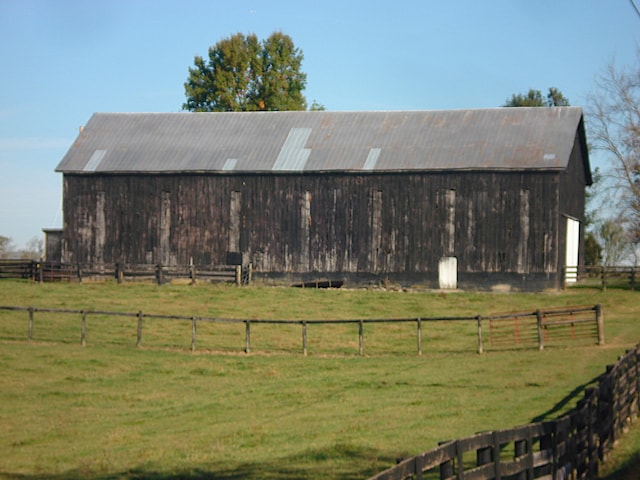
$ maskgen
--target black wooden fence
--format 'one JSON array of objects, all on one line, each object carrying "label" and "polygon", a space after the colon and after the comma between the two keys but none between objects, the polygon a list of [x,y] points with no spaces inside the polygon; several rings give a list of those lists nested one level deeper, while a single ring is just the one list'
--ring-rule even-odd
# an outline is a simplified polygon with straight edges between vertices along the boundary
[{"label": "black wooden fence", "polygon": [[597,286],[604,291],[609,286],[624,286],[634,290],[638,287],[638,283],[640,271],[639,267],[629,266],[575,266],[573,267],[564,267],[565,288],[574,285],[590,285]]},{"label": "black wooden fence", "polygon": [[128,317],[137,319],[137,335],[136,346],[142,346],[143,319],[157,319],[186,321],[191,323],[191,350],[196,351],[198,322],[211,322],[245,324],[245,353],[251,353],[251,326],[259,324],[286,325],[301,325],[302,353],[307,356],[308,347],[307,325],[326,325],[353,324],[358,326],[358,352],[360,356],[364,355],[365,324],[394,323],[414,323],[416,328],[417,354],[422,355],[422,329],[424,324],[438,322],[473,322],[477,329],[477,351],[482,354],[488,341],[492,347],[499,348],[505,344],[512,348],[520,343],[522,347],[536,346],[540,351],[549,343],[566,344],[567,340],[586,339],[600,345],[604,344],[604,314],[600,304],[593,306],[550,308],[533,311],[484,316],[479,315],[467,317],[431,317],[384,319],[299,320],[235,319],[212,317],[157,314],[139,312],[123,312],[44,308],[29,306],[0,306],[0,310],[7,310],[28,312],[27,339],[30,341],[34,339],[35,312],[81,315],[80,330],[81,345],[85,346],[87,335],[87,317],[92,315]]},{"label": "black wooden fence", "polygon": [[98,265],[72,264],[16,259],[0,259],[0,278],[27,279],[37,282],[66,281],[81,281],[91,279],[114,279],[119,283],[130,280],[152,281],[161,284],[167,283],[174,279],[187,279],[193,283],[200,280],[224,282],[240,284],[249,283],[250,277],[250,271],[234,265],[213,266],[185,265],[170,266],[149,264],[102,264]]},{"label": "black wooden fence", "polygon": [[36,280],[38,277],[36,273],[36,266],[38,262],[32,260],[18,259],[0,259],[0,278],[25,279],[29,279]]},{"label": "black wooden fence", "polygon": [[447,480],[490,480],[499,479],[532,480],[538,479],[559,480],[594,480],[598,478],[598,463],[606,458],[614,443],[638,416],[640,344],[619,359],[616,364],[608,366],[605,373],[598,378],[595,385],[586,389],[584,396],[570,412],[552,421],[534,423],[512,429],[486,432],[456,440],[443,442],[436,448],[401,461],[396,465],[374,476],[370,480],[432,479]]}]

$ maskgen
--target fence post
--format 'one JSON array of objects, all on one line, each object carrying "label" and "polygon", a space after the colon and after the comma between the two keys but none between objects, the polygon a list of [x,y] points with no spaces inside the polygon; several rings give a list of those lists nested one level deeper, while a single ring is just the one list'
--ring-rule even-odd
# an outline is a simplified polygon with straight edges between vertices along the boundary
[{"label": "fence post", "polygon": [[141,347],[142,335],[143,319],[143,315],[142,311],[138,311],[137,318],[138,319],[137,326],[137,336],[136,347]]},{"label": "fence post", "polygon": [[363,320],[359,320],[359,355],[362,356],[363,356]]},{"label": "fence post", "polygon": [[587,438],[584,446],[586,453],[584,464],[584,469],[587,474],[587,478],[597,478],[598,462],[598,443],[596,434],[598,421],[596,403],[598,395],[598,391],[597,387],[586,387],[583,400],[578,404],[578,408],[583,405],[585,412],[584,425],[586,429]]},{"label": "fence post", "polygon": [[87,314],[85,310],[82,310],[81,313],[82,317],[81,326],[81,346],[84,347],[86,346],[86,316]]},{"label": "fence post", "polygon": [[482,325],[481,323],[482,319],[481,315],[477,315],[476,320],[477,318],[477,325],[478,345],[478,354],[482,354],[483,352],[483,346],[482,329]]},{"label": "fence post", "polygon": [[601,273],[602,291],[606,291],[606,268],[603,264],[602,268]]},{"label": "fence post", "polygon": [[191,351],[195,353],[196,347],[196,339],[197,321],[195,316],[193,316],[194,317],[191,317],[192,322],[192,326],[191,347]]},{"label": "fence post", "polygon": [[525,444],[526,452],[525,451],[526,458],[525,462],[527,475],[524,476],[525,480],[534,478],[534,445],[532,432],[533,426],[531,423],[527,428],[527,431]]},{"label": "fence post", "polygon": [[250,344],[251,330],[250,326],[251,324],[250,320],[245,320],[245,328],[246,332],[245,337],[245,353],[249,354],[250,352]]},{"label": "fence post", "polygon": [[423,460],[422,456],[418,455],[418,456],[414,457],[414,462],[415,480],[423,480]]},{"label": "fence post", "polygon": [[632,292],[633,291],[635,290],[635,268],[633,267],[631,267],[630,278],[630,283]]},{"label": "fence post", "polygon": [[422,333],[421,322],[421,318],[417,318],[417,339],[418,355],[422,357]]},{"label": "fence post", "polygon": [[193,257],[190,257],[189,272],[189,276],[191,285],[195,285],[196,283],[196,272],[195,267],[193,261]]},{"label": "fence post", "polygon": [[[525,455],[529,454],[528,447],[528,440],[522,439],[524,440],[518,440],[514,442],[514,459],[517,459]],[[516,475],[517,480],[527,480],[529,472],[525,470]]]},{"label": "fence post", "polygon": [[302,321],[302,330],[303,350],[303,355],[307,357],[307,323],[306,321]]},{"label": "fence post", "polygon": [[235,270],[235,278],[236,286],[242,286],[242,266],[240,265],[236,265]]},{"label": "fence post", "polygon": [[164,274],[162,264],[158,264],[157,266],[156,264],[156,280],[158,285],[160,285],[164,284]]},{"label": "fence post", "polygon": [[598,337],[598,345],[604,345],[605,341],[604,332],[604,316],[602,306],[600,303],[595,306],[596,314],[597,331]]},{"label": "fence post", "polygon": [[636,376],[635,374],[636,387],[635,385],[636,392],[635,409],[634,414],[635,414],[634,418],[637,418],[640,411],[640,348],[637,344],[634,350],[634,357]]},{"label": "fence post", "polygon": [[34,314],[34,307],[30,306],[28,309],[29,314],[28,331],[28,341],[31,341],[33,336],[33,332]]},{"label": "fence post", "polygon": [[555,478],[557,456],[556,439],[555,437],[556,425],[555,421],[549,421],[544,423],[545,427],[545,434],[539,438],[540,451],[546,451],[548,452],[547,456],[549,463],[544,466],[543,470],[545,474],[549,475],[549,478]]},{"label": "fence post", "polygon": [[[454,460],[449,460],[440,464],[439,468],[440,472],[440,479],[448,479],[454,476]],[[437,443],[439,446],[450,442],[447,441]],[[457,445],[456,450],[457,452]]]},{"label": "fence post", "polygon": [[539,308],[536,312],[537,325],[538,337],[539,350],[543,350],[544,348],[544,343],[543,328],[542,324],[543,316],[542,312]]},{"label": "fence post", "polygon": [[606,373],[600,376],[598,387],[598,419],[599,455],[600,461],[605,459],[614,441],[614,414],[613,410],[614,406],[613,375],[614,364],[606,366]]}]

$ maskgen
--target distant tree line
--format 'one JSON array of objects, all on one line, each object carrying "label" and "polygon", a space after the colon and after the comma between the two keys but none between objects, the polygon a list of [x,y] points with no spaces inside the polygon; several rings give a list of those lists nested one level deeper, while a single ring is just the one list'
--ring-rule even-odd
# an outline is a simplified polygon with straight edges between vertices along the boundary
[{"label": "distant tree line", "polygon": [[42,239],[35,236],[32,238],[21,248],[16,247],[10,237],[0,235],[0,259],[30,259],[37,260],[41,258],[44,252],[44,243]]}]

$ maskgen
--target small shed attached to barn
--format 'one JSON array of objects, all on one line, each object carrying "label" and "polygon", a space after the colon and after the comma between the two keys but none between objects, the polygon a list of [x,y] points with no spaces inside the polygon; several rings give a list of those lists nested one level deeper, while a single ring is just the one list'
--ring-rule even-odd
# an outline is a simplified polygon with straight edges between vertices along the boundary
[{"label": "small shed attached to barn", "polygon": [[221,265],[233,259],[253,268],[253,278],[270,283],[290,283],[320,280],[343,280],[353,286],[382,281],[433,288],[490,289],[500,287],[522,290],[557,288],[562,284],[565,266],[582,263],[585,188],[591,181],[582,110],[576,107],[506,108],[443,111],[348,112],[94,113],[56,169],[63,174],[63,210],[62,259],[64,263],[103,264]]}]

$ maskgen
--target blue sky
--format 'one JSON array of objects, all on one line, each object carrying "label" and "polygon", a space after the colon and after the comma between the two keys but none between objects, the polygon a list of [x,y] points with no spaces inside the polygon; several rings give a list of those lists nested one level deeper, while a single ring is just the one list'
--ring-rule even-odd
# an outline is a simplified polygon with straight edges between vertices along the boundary
[{"label": "blue sky", "polygon": [[557,86],[574,105],[585,105],[587,95],[593,90],[595,77],[613,60],[621,66],[634,64],[640,35],[640,20],[629,0],[312,0],[192,0],[188,2],[161,0],[0,0],[0,235],[10,236],[19,247],[34,236],[41,236],[41,228],[62,226],[61,200],[62,178],[54,169],[78,134],[78,130],[94,112],[179,112],[184,99],[184,82],[195,55],[205,56],[210,45],[237,32],[257,34],[262,40],[278,29],[291,36],[304,55],[303,71],[309,76],[305,94],[309,102],[316,100],[331,110],[419,110],[499,107],[514,93]]}]

